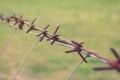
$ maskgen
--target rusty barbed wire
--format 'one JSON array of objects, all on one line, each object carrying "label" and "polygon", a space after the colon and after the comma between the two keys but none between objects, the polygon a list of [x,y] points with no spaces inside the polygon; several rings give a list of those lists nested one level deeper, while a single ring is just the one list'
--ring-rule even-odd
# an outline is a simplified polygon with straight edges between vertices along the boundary
[{"label": "rusty barbed wire", "polygon": [[0,15],[0,21],[3,22],[8,23],[10,26],[10,22],[16,22],[13,24],[13,28],[15,25],[18,25],[18,29],[21,30],[23,30],[24,25],[27,25],[28,29],[27,29],[26,33],[30,33],[32,30],[41,32],[38,34],[36,34],[36,38],[37,36],[41,42],[44,38],[45,39],[48,41],[51,41],[50,45],[51,43],[51,45],[55,43],[57,43],[61,45],[67,46],[68,47],[73,48],[73,50],[65,51],[65,53],[77,52],[85,63],[87,63],[87,61],[82,54],[84,53],[85,54],[90,56],[91,57],[95,58],[100,61],[102,61],[102,62],[107,64],[111,66],[108,68],[94,68],[94,70],[100,70],[111,69],[115,69],[120,72],[120,58],[116,52],[112,47],[111,51],[113,52],[117,59],[113,60],[110,60],[105,57],[101,56],[96,52],[95,51],[84,48],[83,45],[84,42],[80,42],[80,43],[73,41],[69,41],[61,37],[60,35],[56,34],[57,33],[60,26],[58,25],[53,34],[50,34],[47,29],[50,25],[48,25],[43,29],[40,28],[33,23],[36,21],[36,17],[31,23],[29,22],[27,21],[29,20],[25,20],[21,18],[23,17],[21,15],[19,18],[15,16],[17,15],[13,14],[14,15],[6,18],[2,16],[4,15]]}]

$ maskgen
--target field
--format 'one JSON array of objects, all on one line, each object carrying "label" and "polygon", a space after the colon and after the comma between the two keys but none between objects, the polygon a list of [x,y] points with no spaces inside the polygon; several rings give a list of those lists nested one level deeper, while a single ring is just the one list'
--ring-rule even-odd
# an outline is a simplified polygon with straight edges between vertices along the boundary
[{"label": "field", "polygon": [[[120,51],[120,34],[119,36],[120,28],[120,0],[65,0],[13,0],[0,0],[0,14],[2,14],[5,16],[9,16],[13,14],[14,12],[18,17],[21,15],[30,22],[36,17],[37,17],[37,21],[34,23],[37,25],[41,28],[43,28],[47,25],[49,24],[52,26],[48,29],[50,33],[53,33],[57,25],[61,25],[60,29],[58,33],[59,34],[64,38],[70,40],[68,41],[73,40],[79,42],[83,41],[85,42],[84,47],[88,49],[94,50],[100,54],[101,55],[106,57],[110,59],[113,59],[114,57],[111,53],[109,49],[112,47],[116,49],[119,53]],[[52,45],[54,46],[48,45],[51,44],[47,41],[43,41],[36,46],[32,52],[32,54],[29,58],[27,62],[17,78],[17,80],[66,80],[66,79],[75,66],[79,63],[81,59],[80,58],[76,53],[69,54],[65,54],[65,50],[66,51],[70,49],[57,44]],[[17,69],[19,65],[36,40],[37,40],[37,36],[30,34],[26,34],[25,32],[21,31],[17,31],[15,35],[10,42],[4,51],[2,55],[0,55],[0,80],[11,80]],[[71,80],[118,80],[119,78],[119,73],[113,70],[114,71],[107,71],[97,72],[93,71],[93,67],[107,66],[106,64],[102,63],[95,59],[90,57],[87,64],[82,64],[78,70],[74,75]],[[10,28],[7,24],[4,24],[0,23],[0,51],[6,42],[9,36],[14,30],[14,28]]]}]

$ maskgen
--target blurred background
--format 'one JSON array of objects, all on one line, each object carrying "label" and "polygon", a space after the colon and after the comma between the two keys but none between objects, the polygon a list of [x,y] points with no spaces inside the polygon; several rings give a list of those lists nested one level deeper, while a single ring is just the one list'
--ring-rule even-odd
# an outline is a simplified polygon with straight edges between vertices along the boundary
[{"label": "blurred background", "polygon": [[[100,54],[98,55],[100,55],[104,56],[110,59],[113,59],[114,57],[111,53],[109,49],[109,48],[113,47],[114,48],[119,52],[120,52],[120,34],[119,36],[120,28],[120,0],[0,0],[0,14],[2,14],[5,16],[11,16],[14,12],[18,17],[22,15],[23,15],[24,19],[28,19],[30,23],[36,16],[38,20],[34,23],[37,25],[41,28],[44,28],[46,25],[51,24],[51,27],[48,29],[50,33],[53,33],[57,25],[61,25],[60,29],[58,33],[59,34],[64,38],[70,40],[68,41],[73,40],[79,42],[83,41],[85,42],[84,47],[88,49],[94,50]],[[17,78],[17,80],[65,80],[71,72],[75,66],[79,63],[81,59],[80,58],[77,53],[67,54],[63,53],[70,48],[68,48],[55,44],[53,46],[49,45],[50,43],[46,41],[43,41],[36,46],[32,52],[32,54],[29,58],[27,62],[24,66],[22,70]],[[12,39],[9,44],[4,51],[2,55],[0,55],[0,80],[11,80],[21,62],[34,43],[37,39],[34,35],[26,34],[25,32],[21,31],[17,31],[15,35]],[[103,66],[107,66],[106,64],[102,63],[97,60],[93,58],[89,58],[87,64],[82,64],[74,75],[71,80],[118,80],[119,78],[119,73],[113,70],[114,71],[107,71],[97,72],[93,71],[93,68],[96,67]],[[0,51],[5,44],[9,36],[14,30],[14,28],[12,28],[8,27],[8,25],[0,23]]]}]

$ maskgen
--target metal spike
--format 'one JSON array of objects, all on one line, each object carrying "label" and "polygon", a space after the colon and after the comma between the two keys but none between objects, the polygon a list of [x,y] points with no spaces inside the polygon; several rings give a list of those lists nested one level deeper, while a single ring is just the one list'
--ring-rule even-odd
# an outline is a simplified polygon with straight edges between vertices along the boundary
[{"label": "metal spike", "polygon": [[99,68],[95,68],[93,69],[97,71],[104,70],[110,70],[114,68],[111,67],[103,67]]},{"label": "metal spike", "polygon": [[50,25],[47,25],[44,29],[44,30],[48,29],[49,26],[50,28]]},{"label": "metal spike", "polygon": [[58,30],[60,27],[61,26],[58,26],[53,34],[56,34]]},{"label": "metal spike", "polygon": [[77,52],[75,51],[77,50],[70,50],[68,51],[64,52],[66,53]]},{"label": "metal spike", "polygon": [[80,56],[85,63],[87,63],[87,61],[84,57],[80,52],[81,51],[77,51]]},{"label": "metal spike", "polygon": [[111,50],[115,57],[120,61],[120,56],[118,54],[115,49],[111,48]]},{"label": "metal spike", "polygon": [[33,25],[35,22],[37,18],[36,18],[32,21],[31,25]]}]

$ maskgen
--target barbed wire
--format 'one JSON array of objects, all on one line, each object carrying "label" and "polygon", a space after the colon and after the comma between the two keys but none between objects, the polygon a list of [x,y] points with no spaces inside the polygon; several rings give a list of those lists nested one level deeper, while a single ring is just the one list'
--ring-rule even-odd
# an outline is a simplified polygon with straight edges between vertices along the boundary
[{"label": "barbed wire", "polygon": [[[82,60],[79,64],[78,62],[78,64],[73,71],[69,76],[67,79],[67,80],[71,80],[70,79],[78,68],[83,62],[87,63],[86,57],[83,56],[84,53],[87,57],[89,54],[89,57],[92,57],[104,63],[109,65],[109,67],[107,68],[94,68],[94,70],[103,70],[114,69],[118,71],[119,73],[120,71],[120,58],[117,52],[112,48],[111,49],[111,50],[115,56],[116,58],[117,59],[110,60],[105,57],[101,56],[96,52],[92,50],[87,49],[83,47],[84,42],[80,42],[80,43],[74,41],[70,41],[63,38],[59,35],[57,33],[59,29],[60,25],[58,25],[53,34],[50,34],[47,29],[50,25],[48,25],[43,29],[40,28],[34,24],[36,20],[36,18],[30,23],[31,22],[27,22],[29,21],[27,20],[22,19],[22,17],[21,15],[18,19],[14,13],[14,15],[6,18],[3,17],[3,15],[0,15],[0,21],[4,23],[8,23],[10,26],[11,27],[15,27],[16,29],[16,25],[18,30],[22,30],[26,32],[27,33],[29,33],[35,35],[37,37],[38,37],[39,42],[40,42],[45,39],[46,40],[51,42],[50,45],[53,45],[54,43],[67,47],[72,48],[72,50],[65,51],[65,53],[69,53],[76,52],[78,53]],[[38,40],[31,49],[29,53],[28,53],[19,67],[17,72],[14,77],[13,80],[15,80],[18,74],[21,70],[25,62],[28,58],[31,53],[32,50],[38,42]],[[40,32],[41,33],[37,34],[33,32],[32,31],[32,30]],[[27,25],[28,29],[26,30],[22,29],[26,26],[23,25]],[[11,23],[12,21],[12,25]],[[14,25],[13,23],[14,21]]]}]

